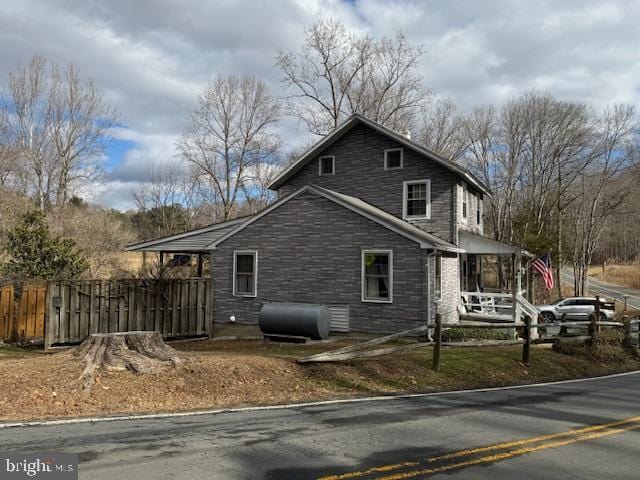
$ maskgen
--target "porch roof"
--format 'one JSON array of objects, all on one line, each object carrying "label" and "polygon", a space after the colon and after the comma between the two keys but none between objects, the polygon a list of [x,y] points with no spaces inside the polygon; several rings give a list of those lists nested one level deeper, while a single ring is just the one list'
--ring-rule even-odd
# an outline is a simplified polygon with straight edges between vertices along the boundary
[{"label": "porch roof", "polygon": [[514,255],[512,254],[528,256],[531,255],[527,251],[518,246],[510,245],[464,230],[459,230],[459,246],[464,249],[466,253],[470,254],[489,255],[495,255],[499,256],[504,255]]},{"label": "porch roof", "polygon": [[233,220],[217,223],[201,228],[152,240],[137,243],[126,246],[126,251],[170,252],[171,253],[211,253],[207,247],[211,242],[221,237],[248,219],[248,217],[242,217]]}]

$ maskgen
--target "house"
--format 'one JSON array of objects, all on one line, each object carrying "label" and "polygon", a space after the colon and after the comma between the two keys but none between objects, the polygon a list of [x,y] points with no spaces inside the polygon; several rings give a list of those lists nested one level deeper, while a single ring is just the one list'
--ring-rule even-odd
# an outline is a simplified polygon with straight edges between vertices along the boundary
[{"label": "house", "polygon": [[270,188],[277,192],[277,201],[257,214],[188,232],[130,246],[127,250],[200,254],[210,254],[214,294],[214,322],[257,323],[261,304],[272,302],[327,304],[332,312],[331,330],[345,332],[391,333],[419,326],[432,321],[437,310],[447,320],[458,320],[462,291],[477,291],[481,282],[479,255],[509,255],[512,259],[520,292],[520,249],[483,237],[483,201],[491,192],[482,182],[460,166],[426,149],[404,136],[360,115],[353,115],[304,154],[271,183]]}]

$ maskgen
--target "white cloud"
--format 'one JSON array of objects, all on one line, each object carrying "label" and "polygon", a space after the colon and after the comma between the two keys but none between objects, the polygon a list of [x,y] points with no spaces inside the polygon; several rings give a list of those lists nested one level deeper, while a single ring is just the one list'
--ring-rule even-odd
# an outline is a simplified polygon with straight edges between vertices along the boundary
[{"label": "white cloud", "polygon": [[[374,35],[392,34],[401,28],[411,41],[425,45],[426,53],[419,66],[427,84],[441,95],[467,107],[479,103],[501,103],[528,88],[547,89],[562,98],[589,102],[598,107],[613,101],[639,103],[640,58],[637,54],[640,1],[554,0],[494,0],[486,3],[475,0],[360,0],[353,2],[334,0],[264,0],[252,2],[212,2],[207,0],[87,1],[82,2],[23,0],[16,2],[5,1],[0,9],[0,78],[36,52],[60,63],[76,62],[84,76],[92,78],[105,90],[109,102],[119,109],[126,129],[118,133],[136,144],[123,158],[122,163],[110,173],[108,188],[97,199],[113,205],[125,203],[127,186],[139,181],[152,163],[174,161],[174,142],[186,125],[186,116],[195,106],[197,94],[214,74],[247,73],[262,77],[277,95],[282,93],[279,73],[273,68],[274,56],[279,48],[299,48],[305,26],[320,15],[343,19],[349,28]],[[306,140],[293,121],[283,121],[283,136],[289,144],[303,144]]]}]

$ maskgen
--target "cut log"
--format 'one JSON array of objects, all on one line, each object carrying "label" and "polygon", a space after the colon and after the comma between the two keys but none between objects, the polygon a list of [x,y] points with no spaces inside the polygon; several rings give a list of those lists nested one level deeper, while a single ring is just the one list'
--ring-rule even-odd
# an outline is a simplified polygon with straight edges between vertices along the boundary
[{"label": "cut log", "polygon": [[155,373],[161,371],[170,366],[174,367],[180,364],[181,360],[173,348],[165,344],[159,332],[145,331],[124,332],[103,334],[92,334],[77,348],[75,355],[82,358],[85,362],[85,367],[80,379],[84,391],[89,393],[95,382],[97,371],[101,368],[114,371],[129,369],[137,373]]}]

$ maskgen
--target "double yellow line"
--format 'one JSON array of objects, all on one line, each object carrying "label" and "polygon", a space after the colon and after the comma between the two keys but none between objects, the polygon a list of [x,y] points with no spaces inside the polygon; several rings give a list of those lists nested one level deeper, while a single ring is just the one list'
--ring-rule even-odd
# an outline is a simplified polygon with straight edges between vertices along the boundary
[{"label": "double yellow line", "polygon": [[[640,416],[609,423],[590,426],[558,433],[545,435],[458,451],[443,455],[429,458],[426,462],[412,461],[375,467],[365,470],[321,477],[317,480],[348,480],[378,474],[384,475],[380,477],[375,476],[376,480],[403,480],[415,477],[435,474],[476,465],[491,463],[502,460],[547,449],[559,447],[579,442],[596,439],[601,437],[613,435],[640,428]],[[422,464],[430,464],[435,466],[411,470],[411,467],[418,467]],[[405,471],[386,475],[390,472],[403,469],[410,469]],[[434,465],[444,463],[443,465]]]}]

